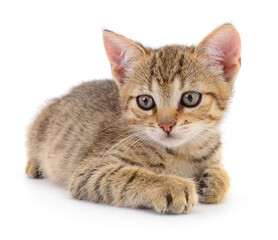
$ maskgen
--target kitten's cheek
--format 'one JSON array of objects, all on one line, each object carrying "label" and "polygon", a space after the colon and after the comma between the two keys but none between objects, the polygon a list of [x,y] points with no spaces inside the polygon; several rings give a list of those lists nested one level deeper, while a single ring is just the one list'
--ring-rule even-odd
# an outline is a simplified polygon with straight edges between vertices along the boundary
[{"label": "kitten's cheek", "polygon": [[136,125],[137,124],[137,120],[133,118],[128,118],[127,121],[128,124],[132,125]]}]

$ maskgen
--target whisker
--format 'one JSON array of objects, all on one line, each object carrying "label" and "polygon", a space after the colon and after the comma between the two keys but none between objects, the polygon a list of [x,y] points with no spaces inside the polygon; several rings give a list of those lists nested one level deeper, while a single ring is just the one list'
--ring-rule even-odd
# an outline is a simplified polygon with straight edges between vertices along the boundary
[{"label": "whisker", "polygon": [[[109,150],[104,153],[101,159],[102,159],[112,150],[117,146],[122,143],[128,140],[130,140],[135,137],[135,135],[137,132],[134,133],[126,137],[114,145],[112,145],[112,146]],[[130,132],[127,132],[115,138],[108,144],[105,148],[110,145],[110,143],[111,143],[116,139],[121,136],[125,135],[126,134],[130,134]]]},{"label": "whisker", "polygon": [[117,122],[123,119],[120,118],[110,124],[108,126],[101,130],[97,132],[97,134],[102,132]]},{"label": "whisker", "polygon": [[216,150],[214,146],[206,139],[201,135],[199,136],[204,139],[211,147],[214,151],[215,153],[216,151]]},{"label": "whisker", "polygon": [[128,153],[131,149],[132,151],[131,147],[135,145],[139,142],[143,140],[138,137],[142,135],[143,135],[146,133],[142,132],[141,133],[135,136],[136,137],[137,137],[139,138],[127,148],[123,155],[124,158],[127,152]]}]

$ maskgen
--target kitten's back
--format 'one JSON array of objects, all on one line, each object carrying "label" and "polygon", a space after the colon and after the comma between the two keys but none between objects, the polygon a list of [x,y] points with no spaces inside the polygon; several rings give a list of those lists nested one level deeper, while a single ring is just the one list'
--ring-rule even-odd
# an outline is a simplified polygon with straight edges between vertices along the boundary
[{"label": "kitten's back", "polygon": [[97,138],[100,131],[108,126],[114,121],[119,119],[120,110],[118,98],[118,89],[114,81],[108,80],[103,81],[96,81],[86,82],[74,88],[66,95],[60,98],[52,100],[41,112],[30,127],[27,145],[28,145],[29,157],[35,168],[40,168],[35,171],[29,165],[29,174],[27,168],[27,174],[30,175],[38,174],[42,171],[45,176],[49,177],[59,184],[67,185],[69,178],[79,162],[90,152],[94,151],[94,148],[100,148],[99,143]]}]

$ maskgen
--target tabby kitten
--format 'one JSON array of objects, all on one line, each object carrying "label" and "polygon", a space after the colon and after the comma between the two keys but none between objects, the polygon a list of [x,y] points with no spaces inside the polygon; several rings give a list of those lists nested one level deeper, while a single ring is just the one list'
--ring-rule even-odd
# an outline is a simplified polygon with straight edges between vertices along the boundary
[{"label": "tabby kitten", "polygon": [[29,129],[27,146],[29,158],[26,169],[28,176],[32,178],[46,177],[57,183],[67,187],[74,198],[107,204],[137,208],[141,207],[152,208],[159,212],[187,213],[195,206],[198,200],[204,203],[217,203],[223,198],[229,188],[229,177],[221,165],[221,145],[219,125],[227,107],[235,78],[240,68],[241,52],[240,36],[232,25],[225,24],[217,28],[196,46],[171,45],[156,49],[152,49],[107,30],[103,31],[103,37],[106,53],[111,65],[114,81],[110,80],[86,82],[72,89],[67,95],[53,100],[43,109]]}]

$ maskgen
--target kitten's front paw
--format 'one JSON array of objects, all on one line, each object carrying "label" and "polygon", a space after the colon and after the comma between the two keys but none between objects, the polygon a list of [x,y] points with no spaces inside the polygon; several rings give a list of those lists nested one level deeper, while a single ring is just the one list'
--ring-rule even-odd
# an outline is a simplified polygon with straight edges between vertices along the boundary
[{"label": "kitten's front paw", "polygon": [[156,211],[160,212],[164,214],[169,212],[178,214],[183,213],[187,213],[195,206],[198,201],[198,196],[196,190],[195,184],[193,181],[176,177],[173,177],[164,182],[160,187],[154,188],[149,196],[149,199]]},{"label": "kitten's front paw", "polygon": [[198,187],[199,201],[203,203],[216,203],[222,200],[226,193],[228,189],[229,185],[229,177],[225,170],[218,168],[216,169],[209,169],[204,172],[199,182]]}]

